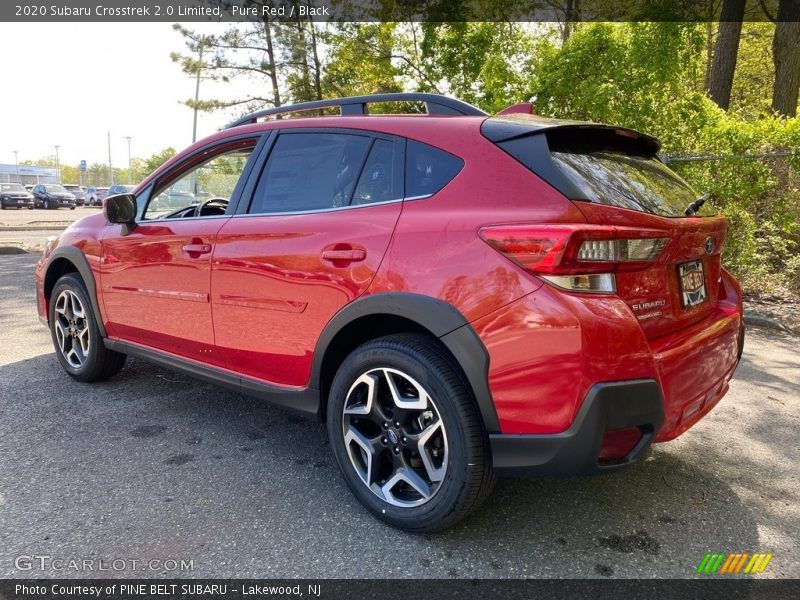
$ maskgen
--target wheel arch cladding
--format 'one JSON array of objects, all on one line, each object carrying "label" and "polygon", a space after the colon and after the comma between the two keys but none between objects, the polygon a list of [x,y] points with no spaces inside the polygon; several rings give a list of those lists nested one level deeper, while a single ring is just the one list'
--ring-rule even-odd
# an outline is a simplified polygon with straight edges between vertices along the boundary
[{"label": "wheel arch cladding", "polygon": [[80,250],[72,246],[64,246],[56,249],[49,258],[44,277],[44,294],[49,306],[49,298],[58,280],[64,275],[71,272],[75,272],[79,274],[87,290],[97,325],[102,337],[107,337],[97,300],[96,287],[94,275],[86,258]]},{"label": "wheel arch cladding", "polygon": [[324,417],[327,395],[337,368],[356,347],[370,340],[396,333],[415,332],[428,334],[438,339],[449,352],[473,394],[487,433],[496,433],[500,432],[498,419],[488,385],[489,355],[478,336],[460,312],[450,304],[428,296],[406,293],[382,293],[363,297],[347,305],[334,316],[320,335],[316,346],[310,384],[320,391],[320,416]]}]

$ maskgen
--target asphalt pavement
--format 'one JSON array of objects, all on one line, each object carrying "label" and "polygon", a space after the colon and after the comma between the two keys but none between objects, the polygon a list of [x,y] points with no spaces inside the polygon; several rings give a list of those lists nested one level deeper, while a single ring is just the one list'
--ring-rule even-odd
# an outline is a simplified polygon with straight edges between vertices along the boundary
[{"label": "asphalt pavement", "polygon": [[[774,557],[761,577],[800,577],[800,390],[799,337],[769,330],[749,329],[743,360],[727,395],[711,414],[678,440],[657,446],[646,460],[618,474],[586,479],[502,480],[481,510],[449,531],[434,535],[409,535],[375,521],[351,496],[333,464],[323,425],[133,359],[114,379],[93,385],[74,382],[58,367],[48,333],[36,317],[32,274],[35,255],[0,256],[1,329],[0,360],[0,577],[182,576],[203,577],[418,577],[422,578],[509,577],[692,577],[705,552],[771,552]],[[111,571],[96,572],[102,563]]]}]

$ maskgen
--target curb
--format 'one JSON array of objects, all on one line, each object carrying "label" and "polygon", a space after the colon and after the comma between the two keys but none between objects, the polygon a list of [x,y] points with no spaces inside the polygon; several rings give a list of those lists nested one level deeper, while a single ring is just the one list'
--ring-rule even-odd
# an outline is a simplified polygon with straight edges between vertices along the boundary
[{"label": "curb", "polygon": [[753,326],[779,330],[785,332],[792,332],[792,330],[784,325],[784,324],[773,318],[751,313],[745,312],[744,319],[745,324]]},{"label": "curb", "polygon": [[10,255],[29,254],[29,251],[22,247],[18,246],[0,246],[0,255]]}]

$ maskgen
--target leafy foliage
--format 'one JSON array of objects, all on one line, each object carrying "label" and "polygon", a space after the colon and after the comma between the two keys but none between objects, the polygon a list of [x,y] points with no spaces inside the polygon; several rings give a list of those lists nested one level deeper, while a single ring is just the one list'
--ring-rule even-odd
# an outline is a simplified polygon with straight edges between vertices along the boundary
[{"label": "leafy foliage", "polygon": [[[729,158],[670,164],[697,189],[710,192],[713,204],[729,218],[731,226],[725,252],[726,265],[740,277],[749,291],[767,291],[782,287],[795,288],[800,282],[800,202],[797,197],[800,190],[800,122],[796,119],[782,119],[768,113],[770,84],[765,81],[763,62],[760,70],[746,56],[734,86],[734,110],[724,113],[705,96],[701,83],[704,25],[679,23],[601,24],[583,25],[560,49],[551,44],[539,44],[536,73],[531,83],[539,114],[612,123],[648,132],[662,140],[662,151],[668,155],[708,155],[719,157],[792,150],[796,153],[785,158]],[[761,24],[748,24],[744,44],[748,50],[765,43],[765,27]],[[753,85],[755,81],[761,84],[760,93]]]}]

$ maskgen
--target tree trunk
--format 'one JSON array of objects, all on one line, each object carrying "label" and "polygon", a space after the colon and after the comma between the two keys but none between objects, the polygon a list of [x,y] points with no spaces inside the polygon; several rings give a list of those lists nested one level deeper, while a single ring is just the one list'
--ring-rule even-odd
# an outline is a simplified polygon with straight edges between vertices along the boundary
[{"label": "tree trunk", "polygon": [[322,67],[318,52],[317,39],[317,30],[314,22],[309,19],[309,26],[310,24],[312,54],[314,67],[314,85],[317,99],[321,101],[322,97],[321,73]]},{"label": "tree trunk", "polygon": [[703,87],[704,91],[709,89],[713,55],[714,31],[713,23],[710,21],[706,23],[705,59],[705,70]]},{"label": "tree trunk", "polygon": [[793,117],[797,116],[798,97],[800,90],[800,3],[796,0],[780,0],[778,8],[776,27],[773,42],[773,60],[775,68],[775,79],[772,104],[773,110],[784,116]]},{"label": "tree trunk", "polygon": [[735,69],[745,7],[745,0],[724,0],[722,8],[716,46],[713,58],[708,88],[709,95],[714,102],[724,110],[728,110]]},{"label": "tree trunk", "polygon": [[564,7],[564,23],[562,31],[562,45],[566,44],[572,32],[575,23],[578,19],[579,15],[579,0],[566,0]]},{"label": "tree trunk", "polygon": [[282,106],[277,73],[277,66],[275,58],[275,54],[273,46],[271,24],[270,20],[266,18],[263,23],[267,48],[267,54],[270,72],[269,74],[273,95],[273,102],[275,107]]}]

